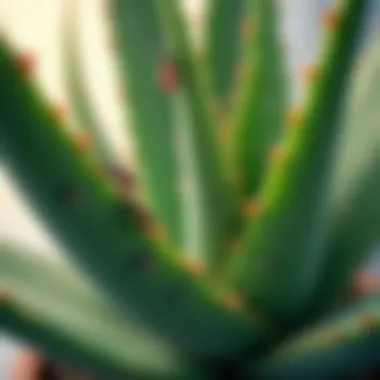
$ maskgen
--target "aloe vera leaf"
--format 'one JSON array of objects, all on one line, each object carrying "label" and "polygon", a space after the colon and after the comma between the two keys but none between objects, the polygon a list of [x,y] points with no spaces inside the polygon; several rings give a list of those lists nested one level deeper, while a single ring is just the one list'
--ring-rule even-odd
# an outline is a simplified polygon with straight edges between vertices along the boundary
[{"label": "aloe vera leaf", "polygon": [[271,148],[282,137],[288,98],[288,90],[284,60],[278,28],[279,24],[279,12],[277,2],[273,0],[257,0],[249,2],[245,18],[245,31],[244,54],[240,64],[240,76],[237,81],[237,87],[238,91],[234,100],[234,114],[232,120],[233,129],[232,148],[234,170],[238,176],[243,198],[251,197],[257,193],[269,167],[268,156]]},{"label": "aloe vera leaf", "polygon": [[125,94],[124,102],[131,117],[128,125],[136,164],[136,169],[141,185],[144,199],[155,216],[162,224],[171,243],[177,247],[181,247],[181,219],[180,196],[178,186],[178,165],[175,150],[175,142],[174,125],[170,113],[168,102],[159,85],[159,64],[164,53],[163,42],[155,9],[155,2],[150,0],[112,0],[106,4],[111,24],[111,32],[113,36],[116,51],[114,55],[119,73],[120,86]]},{"label": "aloe vera leaf", "polygon": [[139,316],[156,331],[182,349],[199,356],[223,358],[236,355],[242,350],[259,343],[265,333],[266,327],[249,316],[243,308],[238,308],[225,301],[225,291],[212,285],[204,278],[195,279],[192,273],[184,269],[179,256],[170,251],[160,239],[155,230],[140,221],[138,211],[126,200],[119,197],[102,179],[91,161],[75,148],[61,124],[50,112],[45,100],[36,89],[28,75],[21,71],[16,57],[4,40],[0,45],[0,116],[1,136],[4,141],[4,158],[19,188],[27,197],[34,209],[45,223],[47,230],[53,234],[80,267],[98,281],[99,286],[129,314],[131,310]]},{"label": "aloe vera leaf", "polygon": [[91,149],[100,160],[106,164],[110,165],[118,161],[116,156],[107,142],[104,128],[97,116],[90,101],[88,92],[82,71],[82,64],[79,49],[79,34],[77,28],[74,2],[68,2],[65,9],[62,38],[63,42],[63,49],[62,53],[63,57],[64,79],[66,84],[71,107],[78,122],[81,129],[89,134],[92,140]]},{"label": "aloe vera leaf", "polygon": [[187,367],[184,360],[169,346],[147,332],[136,318],[123,316],[104,299],[91,282],[68,265],[49,260],[33,251],[6,243],[0,246],[1,280],[1,289],[4,302],[2,313],[2,327],[40,348],[46,353],[66,362],[71,365],[80,365],[84,370],[111,376],[136,376],[148,379],[173,378],[198,376]]},{"label": "aloe vera leaf", "polygon": [[380,93],[379,89],[380,81],[380,53],[378,40],[373,48],[366,54],[358,67],[358,75],[346,114],[344,139],[340,150],[333,191],[333,200],[334,212],[325,265],[320,281],[317,304],[333,301],[340,295],[357,269],[376,246],[380,239],[380,146],[379,109]]},{"label": "aloe vera leaf", "polygon": [[246,0],[237,0],[233,1],[227,0],[211,0],[207,6],[206,17],[205,44],[205,62],[211,87],[211,94],[214,100],[225,115],[225,111],[229,110],[231,98],[231,92],[234,87],[236,68],[240,62],[242,51],[242,24],[245,16]]},{"label": "aloe vera leaf", "polygon": [[318,78],[312,88],[303,110],[301,119],[295,124],[287,126],[291,129],[280,147],[272,153],[272,167],[258,198],[259,205],[247,233],[241,252],[232,263],[231,278],[235,287],[249,298],[252,304],[265,311],[273,318],[284,322],[302,312],[308,305],[315,291],[323,265],[325,244],[328,231],[328,222],[330,214],[329,199],[335,156],[340,141],[341,125],[339,121],[353,64],[356,42],[368,2],[343,1],[336,4],[336,10],[326,14],[326,23],[328,27],[326,45],[318,65]]},{"label": "aloe vera leaf", "polygon": [[178,85],[167,91],[177,123],[178,137],[181,150],[181,161],[184,168],[185,186],[183,199],[184,203],[184,222],[185,240],[190,248],[190,253],[199,256],[207,261],[210,275],[218,274],[226,259],[226,243],[233,233],[237,222],[237,216],[235,212],[235,201],[233,191],[228,181],[223,161],[217,146],[213,119],[207,105],[208,93],[203,80],[204,72],[201,64],[193,50],[185,25],[184,17],[180,4],[175,1],[165,0],[157,4],[166,38],[166,48],[172,61],[172,68],[178,79]]},{"label": "aloe vera leaf", "polygon": [[378,348],[380,344],[380,298],[378,294],[351,305],[344,310],[323,318],[323,320],[288,339],[260,364],[252,367],[252,378],[266,380],[328,379],[334,379],[369,370],[377,365],[380,360],[380,352]]}]

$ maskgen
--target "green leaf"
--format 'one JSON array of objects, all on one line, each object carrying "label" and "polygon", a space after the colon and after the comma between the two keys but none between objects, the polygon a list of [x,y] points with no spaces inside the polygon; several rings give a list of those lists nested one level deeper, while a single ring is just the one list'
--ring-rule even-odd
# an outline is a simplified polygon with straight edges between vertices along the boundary
[{"label": "green leaf", "polygon": [[110,0],[107,5],[109,11],[112,30],[115,39],[116,55],[121,85],[125,88],[126,97],[125,104],[131,117],[131,122],[128,126],[131,132],[132,143],[136,162],[137,175],[141,181],[145,200],[156,218],[162,223],[170,242],[179,248],[181,244],[181,225],[180,198],[178,184],[178,165],[175,150],[176,137],[174,131],[174,124],[171,118],[168,101],[159,85],[160,81],[159,74],[160,62],[165,55],[163,39],[155,9],[155,2],[150,0]]},{"label": "green leaf", "polygon": [[252,378],[262,380],[300,380],[307,379],[314,380],[327,379],[335,379],[366,371],[376,366],[380,360],[380,352],[378,348],[380,344],[380,296],[376,295],[350,306],[345,310],[325,318],[315,325],[307,328],[296,336],[290,337],[277,349],[259,365],[255,364],[252,368]]},{"label": "green leaf", "polygon": [[245,14],[246,0],[211,0],[207,7],[205,45],[206,62],[208,74],[211,84],[211,92],[213,99],[220,107],[223,113],[228,110],[231,105],[231,92],[234,86],[236,70],[241,58],[242,50],[242,30]]},{"label": "green leaf", "polygon": [[279,14],[275,0],[255,0],[248,3],[245,22],[246,33],[244,47],[244,54],[240,64],[241,73],[237,82],[238,92],[235,99],[234,116],[232,120],[233,129],[232,150],[234,165],[233,170],[240,179],[241,193],[245,198],[251,197],[257,193],[269,166],[269,151],[282,135],[285,117],[285,109],[288,99],[285,67],[279,35]]},{"label": "green leaf", "polygon": [[332,174],[341,131],[339,119],[350,78],[356,43],[363,17],[368,1],[343,1],[337,11],[329,16],[329,30],[326,48],[318,64],[318,79],[313,87],[303,110],[300,122],[289,127],[294,127],[287,135],[283,144],[273,156],[273,165],[270,169],[269,176],[260,192],[258,212],[253,218],[241,252],[232,265],[232,278],[234,285],[250,299],[253,305],[267,312],[270,317],[283,322],[298,315],[309,303],[316,289],[324,260],[323,252],[328,230],[329,211],[329,193],[332,181]]},{"label": "green leaf", "polygon": [[358,75],[346,114],[344,136],[339,154],[339,158],[335,176],[333,196],[333,217],[331,233],[328,243],[328,252],[318,291],[318,305],[334,300],[337,296],[341,295],[354,273],[380,241],[380,130],[379,125],[380,111],[379,107],[380,97],[380,45],[378,40],[371,49],[363,58],[358,67]]},{"label": "green leaf", "polygon": [[204,72],[191,45],[186,28],[182,10],[176,1],[165,0],[157,3],[162,19],[162,27],[166,33],[167,49],[170,53],[172,61],[172,68],[178,77],[178,86],[167,93],[171,101],[172,109],[176,119],[185,186],[183,199],[184,205],[184,228],[186,247],[191,253],[207,260],[209,264],[209,274],[218,273],[226,258],[226,243],[234,231],[236,219],[233,194],[228,182],[227,177],[216,141],[215,130],[212,117],[207,106],[208,94],[203,82]]},{"label": "green leaf", "polygon": [[182,376],[193,379],[195,375],[172,348],[147,332],[136,318],[123,316],[100,295],[95,286],[79,272],[74,270],[68,265],[47,259],[36,252],[6,243],[0,246],[1,278],[1,292],[5,291],[5,303],[2,307],[2,327],[39,348],[46,354],[93,373],[120,377],[135,376],[147,379],[174,379]]},{"label": "green leaf", "polygon": [[91,162],[77,150],[68,137],[67,132],[49,111],[45,100],[36,90],[28,76],[21,68],[9,47],[4,41],[0,46],[0,115],[1,137],[4,141],[4,158],[19,188],[43,221],[48,232],[52,233],[80,267],[94,278],[99,286],[128,314],[132,311],[140,316],[148,325],[182,349],[200,356],[221,358],[236,354],[247,347],[260,341],[266,329],[254,321],[241,309],[237,310],[224,304],[220,289],[210,285],[207,279],[196,279],[183,268],[180,256],[174,254],[160,243],[159,238],[141,219],[139,211],[109,188],[99,175]]},{"label": "green leaf", "polygon": [[89,99],[89,95],[87,90],[82,71],[83,68],[80,55],[79,46],[79,34],[77,29],[76,16],[74,10],[73,3],[68,2],[66,5],[63,29],[63,58],[64,78],[66,83],[71,106],[81,129],[90,135],[93,143],[92,149],[96,156],[105,164],[110,165],[117,162],[115,154],[110,148],[105,137],[105,130],[98,119]]}]

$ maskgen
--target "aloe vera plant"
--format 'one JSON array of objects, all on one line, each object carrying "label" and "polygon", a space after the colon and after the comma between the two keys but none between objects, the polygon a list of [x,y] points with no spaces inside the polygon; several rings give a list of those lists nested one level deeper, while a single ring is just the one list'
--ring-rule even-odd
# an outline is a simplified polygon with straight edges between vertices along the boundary
[{"label": "aloe vera plant", "polygon": [[278,9],[274,0],[211,0],[205,20],[203,54],[193,44],[182,8],[177,0],[106,0],[105,4],[115,42],[114,57],[118,66],[118,80],[126,97],[122,102],[131,114],[129,126],[136,162],[134,179],[118,170],[117,157],[102,137],[105,132],[91,107],[83,83],[73,13],[65,19],[63,48],[68,89],[78,121],[93,143],[74,140],[64,120],[51,107],[33,79],[34,63],[30,56],[17,52],[3,35],[0,41],[0,118],[2,158],[32,206],[70,258],[70,265],[49,262],[32,253],[8,243],[0,246],[0,315],[2,328],[32,343],[47,355],[105,378],[180,379],[335,379],[375,369],[380,361],[380,295],[348,299],[347,292],[352,277],[380,237],[380,135],[379,118],[380,52],[378,40],[360,58],[356,51],[370,0],[338,0],[323,14],[324,42],[315,64],[303,70],[307,94],[297,107],[290,106],[289,89],[278,32]]}]

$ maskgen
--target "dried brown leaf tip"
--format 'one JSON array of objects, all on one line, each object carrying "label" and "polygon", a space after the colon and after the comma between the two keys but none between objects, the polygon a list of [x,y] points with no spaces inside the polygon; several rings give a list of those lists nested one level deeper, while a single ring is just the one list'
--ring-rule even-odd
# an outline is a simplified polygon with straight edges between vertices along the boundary
[{"label": "dried brown leaf tip", "polygon": [[31,75],[35,72],[36,68],[36,59],[34,54],[26,52],[23,52],[16,55],[16,64],[18,71],[24,75]]},{"label": "dried brown leaf tip", "polygon": [[179,81],[178,74],[177,65],[173,57],[163,57],[159,63],[158,72],[158,85],[161,90],[166,93],[170,93],[174,92],[178,89]]},{"label": "dried brown leaf tip", "polygon": [[207,269],[206,267],[206,263],[201,258],[195,257],[190,257],[190,255],[186,254],[184,254],[180,262],[181,266],[192,275],[196,277],[197,277],[201,276],[205,274]]},{"label": "dried brown leaf tip", "polygon": [[324,28],[328,29],[328,30],[336,27],[339,23],[340,19],[340,15],[338,10],[336,7],[330,6],[332,7],[327,7],[322,13],[322,24]]}]

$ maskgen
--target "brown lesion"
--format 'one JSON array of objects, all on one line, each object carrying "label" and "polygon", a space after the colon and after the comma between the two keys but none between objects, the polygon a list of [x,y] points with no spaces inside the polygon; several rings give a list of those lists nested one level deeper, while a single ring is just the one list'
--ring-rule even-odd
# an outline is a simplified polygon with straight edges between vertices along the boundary
[{"label": "brown lesion", "polygon": [[36,63],[36,56],[33,54],[29,52],[22,52],[16,55],[16,66],[19,72],[20,73],[27,76],[34,74],[35,73],[37,64]]}]

